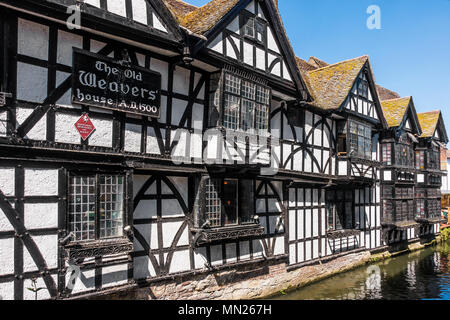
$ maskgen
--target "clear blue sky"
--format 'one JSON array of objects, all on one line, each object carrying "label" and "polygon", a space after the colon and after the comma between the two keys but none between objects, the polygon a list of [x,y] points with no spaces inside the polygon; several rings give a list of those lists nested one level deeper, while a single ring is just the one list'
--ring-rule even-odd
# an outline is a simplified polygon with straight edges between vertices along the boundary
[{"label": "clear blue sky", "polygon": [[[375,80],[381,85],[397,92],[402,96],[413,96],[417,112],[424,112],[441,108],[450,137],[450,0],[279,0],[280,12],[295,52],[299,57],[307,59],[311,56],[315,56],[327,62],[332,63],[368,54],[374,71]],[[381,30],[369,30],[365,24],[369,15],[365,12],[370,5],[378,5],[381,10]],[[208,0],[186,0],[186,2],[200,6],[206,4]]]}]

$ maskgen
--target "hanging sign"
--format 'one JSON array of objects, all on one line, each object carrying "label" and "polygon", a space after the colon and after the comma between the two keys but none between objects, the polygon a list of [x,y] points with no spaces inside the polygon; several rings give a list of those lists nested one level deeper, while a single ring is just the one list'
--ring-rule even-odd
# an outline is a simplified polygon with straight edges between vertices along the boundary
[{"label": "hanging sign", "polygon": [[75,124],[75,127],[79,133],[83,141],[87,140],[91,134],[95,131],[95,127],[89,117],[85,112]]},{"label": "hanging sign", "polygon": [[161,74],[136,66],[130,66],[127,64],[121,64],[115,60],[82,50],[73,48],[72,100],[72,103],[92,106],[130,113],[133,113],[158,118],[160,117],[161,90]]}]

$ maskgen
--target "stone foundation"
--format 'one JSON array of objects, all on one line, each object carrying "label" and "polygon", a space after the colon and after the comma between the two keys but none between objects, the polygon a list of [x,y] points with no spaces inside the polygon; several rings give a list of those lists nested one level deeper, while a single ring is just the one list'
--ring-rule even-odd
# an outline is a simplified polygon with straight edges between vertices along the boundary
[{"label": "stone foundation", "polygon": [[170,300],[240,300],[266,298],[299,288],[306,285],[369,263],[373,263],[405,253],[416,251],[435,244],[439,238],[427,243],[414,242],[408,245],[405,250],[395,252],[387,251],[375,254],[365,251],[347,254],[328,261],[304,266],[288,271],[286,262],[277,260],[271,261],[262,261],[255,264],[245,265],[225,270],[194,275],[186,275],[173,279],[150,283],[139,288],[93,297],[95,299]]}]

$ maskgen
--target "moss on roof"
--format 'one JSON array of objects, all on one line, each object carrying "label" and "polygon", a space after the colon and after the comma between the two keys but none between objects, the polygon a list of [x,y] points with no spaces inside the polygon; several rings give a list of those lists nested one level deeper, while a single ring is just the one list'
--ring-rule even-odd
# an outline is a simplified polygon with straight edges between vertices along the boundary
[{"label": "moss on roof", "polygon": [[169,10],[177,21],[180,22],[185,16],[198,9],[199,8],[195,6],[187,3],[181,0],[163,0]]},{"label": "moss on roof", "polygon": [[412,97],[407,97],[403,98],[399,98],[381,101],[382,110],[385,118],[389,127],[396,127],[400,126],[404,118],[406,112],[411,101]]},{"label": "moss on roof", "polygon": [[329,63],[326,62],[316,57],[312,56],[311,56],[308,61],[309,64],[313,65],[317,68],[321,68],[329,66]]},{"label": "moss on roof", "polygon": [[432,137],[434,136],[441,112],[438,110],[434,111],[428,112],[418,114],[418,119],[422,129],[422,133],[421,137],[426,137],[424,138]]},{"label": "moss on roof", "polygon": [[207,4],[191,12],[185,16],[180,20],[181,25],[185,27],[195,33],[204,34],[212,28],[240,1],[238,0],[212,0]]},{"label": "moss on roof", "polygon": [[390,90],[379,85],[376,85],[377,92],[380,100],[388,100],[401,98],[401,96],[396,92]]},{"label": "moss on roof", "polygon": [[342,105],[349,94],[357,78],[363,67],[369,60],[368,55],[344,61],[328,66],[303,73],[308,88],[314,100],[313,104],[320,108],[330,110],[338,109]]}]

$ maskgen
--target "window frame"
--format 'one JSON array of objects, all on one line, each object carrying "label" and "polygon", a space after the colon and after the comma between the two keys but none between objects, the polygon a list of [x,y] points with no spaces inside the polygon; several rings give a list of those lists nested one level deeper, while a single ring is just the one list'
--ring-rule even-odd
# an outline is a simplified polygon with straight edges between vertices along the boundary
[{"label": "window frame", "polygon": [[[369,125],[362,122],[351,119],[348,119],[347,124],[347,153],[352,157],[368,160],[372,160],[373,139],[372,134],[374,129]],[[351,153],[353,146],[355,143],[355,137],[356,141],[357,150],[354,154]],[[363,144],[363,155],[360,154],[360,142],[362,138]],[[366,144],[367,141],[370,141],[369,148],[368,147],[369,152],[367,155]],[[352,125],[356,125],[356,133],[352,133]],[[364,134],[362,136],[360,133],[360,126],[362,126],[364,130]],[[368,128],[370,131],[370,138],[366,137],[367,131]]]},{"label": "window frame", "polygon": [[[354,190],[346,189],[342,190],[327,190],[325,195],[326,209],[326,232],[331,232],[347,230],[352,230],[356,228],[356,221],[354,203]],[[348,218],[349,216],[346,211],[346,207],[350,202],[351,208],[351,221],[349,229],[348,227],[349,223]],[[339,198],[338,194],[340,191],[342,194],[342,199]],[[330,220],[332,220],[332,227],[330,227]],[[340,228],[337,224],[339,219]],[[347,197],[350,193],[351,197]],[[344,212],[338,212],[342,210]],[[329,219],[331,215],[332,219]],[[329,195],[332,194],[332,197]]]},{"label": "window frame", "polygon": [[[239,32],[241,36],[245,39],[255,42],[261,45],[265,45],[267,41],[267,33],[268,24],[257,16],[249,12],[243,11],[241,15],[240,31]],[[247,28],[250,22],[252,23],[253,35],[247,34]],[[261,39],[258,39],[258,27],[260,27],[262,32],[260,32],[261,36]]]},{"label": "window frame", "polygon": [[[252,179],[245,179],[221,177],[217,177],[203,176],[200,183],[199,195],[203,198],[198,202],[196,210],[197,217],[196,217],[195,222],[196,228],[201,228],[204,223],[209,220],[210,222],[208,229],[224,229],[232,227],[243,227],[257,224],[252,218],[256,215],[255,196],[251,196],[244,197],[239,190],[250,187],[253,195],[255,194],[256,181]],[[223,203],[224,197],[224,190],[225,181],[232,181],[236,182],[236,189],[234,192],[236,196],[235,205],[236,222],[227,224],[226,221],[226,210]],[[219,201],[219,203],[215,205],[215,208],[219,208],[220,212],[215,212],[213,213],[220,216],[218,218],[211,219],[211,212],[208,212],[209,201]],[[214,185],[217,198],[213,200],[208,198],[208,193],[211,193],[209,187],[210,185]],[[246,206],[251,208],[246,210],[247,216],[244,213],[243,207]],[[220,224],[215,223],[211,224],[211,220],[220,221]],[[244,182],[245,183],[249,184],[245,187]],[[243,197],[246,201],[242,201]]]},{"label": "window frame", "polygon": [[[221,89],[222,93],[221,121],[222,126],[227,130],[231,130],[252,135],[269,136],[270,128],[270,108],[272,101],[272,91],[270,87],[236,74],[228,70],[223,72],[223,81]],[[252,125],[244,131],[242,123],[244,109],[244,101],[253,105],[252,120]],[[226,104],[233,98],[238,105],[238,110],[236,113],[236,119],[235,123],[228,121],[227,110],[230,107]],[[229,85],[229,79],[228,77],[237,79],[239,82],[239,92],[236,92],[236,87]],[[265,128],[260,124],[263,122],[257,122],[259,114],[266,112],[266,117],[263,119]],[[245,90],[246,87],[250,88],[253,87],[254,94],[249,94]],[[248,109],[244,111],[247,116],[248,114]],[[228,122],[232,124],[231,126],[226,125]]]},{"label": "window frame", "polygon": [[[128,174],[121,172],[68,172],[67,177],[67,197],[66,208],[67,212],[66,217],[66,229],[74,235],[72,243],[79,244],[86,244],[94,242],[104,242],[127,239],[124,229],[129,223],[128,219],[129,213],[128,203],[127,199],[129,190],[128,186],[129,182],[129,178]],[[84,239],[78,239],[76,233],[71,224],[71,216],[72,214],[70,206],[75,204],[70,202],[71,196],[71,184],[72,178],[94,178],[95,197],[94,222],[94,238]],[[118,235],[101,237],[101,217],[100,213],[101,207],[101,188],[100,177],[109,177],[122,178],[122,191],[121,208],[121,226],[118,227],[120,231]]]}]

